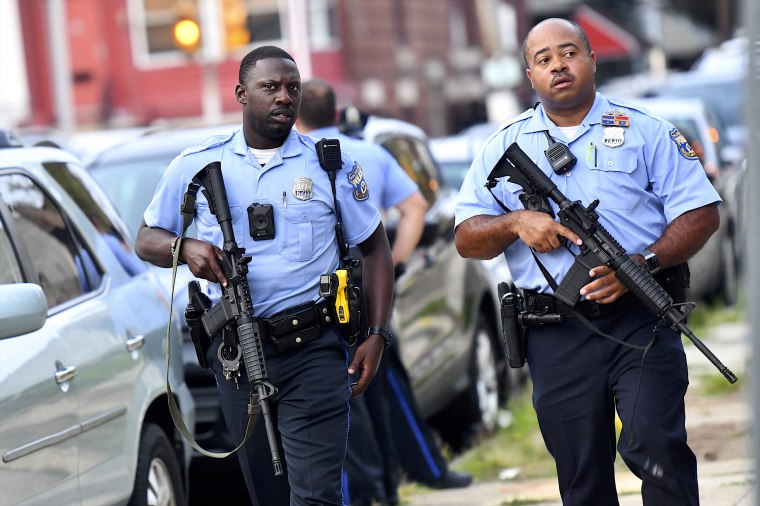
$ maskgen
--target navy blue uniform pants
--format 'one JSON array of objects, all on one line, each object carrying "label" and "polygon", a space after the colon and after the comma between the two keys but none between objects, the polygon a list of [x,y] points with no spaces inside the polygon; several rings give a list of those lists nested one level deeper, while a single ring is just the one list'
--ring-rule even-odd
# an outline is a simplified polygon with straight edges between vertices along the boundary
[{"label": "navy blue uniform pants", "polygon": [[[618,504],[614,475],[615,445],[614,417],[616,408],[623,426],[617,448],[625,463],[642,482],[643,504],[650,506],[695,505],[699,503],[696,459],[686,442],[684,397],[688,383],[687,365],[679,333],[668,328],[660,330],[659,342],[648,351],[641,370],[643,351],[626,347],[593,333],[577,319],[568,318],[561,325],[529,328],[526,350],[533,385],[533,402],[544,441],[556,464],[560,491],[564,506],[609,506]],[[641,305],[637,304],[624,312],[592,320],[602,331],[626,342],[644,346],[650,341],[657,319]]]},{"label": "navy blue uniform pants", "polygon": [[[341,484],[347,442],[350,388],[347,370],[348,347],[344,339],[335,329],[326,328],[319,338],[294,351],[278,353],[271,343],[264,341],[263,346],[269,380],[279,391],[269,401],[285,471],[283,476],[275,477],[263,419],[259,419],[252,438],[237,453],[253,506],[344,505]],[[238,443],[242,440],[247,422],[247,409],[251,386],[244,371],[239,379],[239,390],[234,381],[224,380],[220,363],[216,356],[218,338],[209,350],[208,357],[216,377],[222,411],[234,441]]]}]

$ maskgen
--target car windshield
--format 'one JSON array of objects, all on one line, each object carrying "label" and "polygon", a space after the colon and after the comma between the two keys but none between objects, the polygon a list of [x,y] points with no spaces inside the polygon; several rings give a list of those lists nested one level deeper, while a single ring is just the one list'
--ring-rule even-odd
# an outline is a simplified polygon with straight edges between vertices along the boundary
[{"label": "car windshield", "polygon": [[667,88],[662,91],[662,95],[684,97],[696,97],[705,101],[720,119],[721,123],[729,126],[742,124],[743,120],[743,105],[742,100],[743,96],[741,88],[741,81],[732,82],[714,83],[708,83],[697,85],[692,84]]},{"label": "car windshield", "polygon": [[469,168],[470,162],[464,161],[439,161],[438,164],[442,174],[443,179],[447,185],[454,189],[459,190],[463,182],[465,176]]},{"label": "car windshield", "polygon": [[[169,162],[168,160],[151,159],[149,160],[130,160],[115,164],[93,168],[91,172],[95,178],[109,196],[135,238],[144,212],[151,200],[154,192]],[[130,173],[130,178],[124,175]]]}]

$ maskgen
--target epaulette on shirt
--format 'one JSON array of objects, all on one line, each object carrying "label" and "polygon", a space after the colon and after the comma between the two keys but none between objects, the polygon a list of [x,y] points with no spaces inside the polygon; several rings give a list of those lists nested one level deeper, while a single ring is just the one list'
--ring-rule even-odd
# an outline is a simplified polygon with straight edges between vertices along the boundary
[{"label": "epaulette on shirt", "polygon": [[235,132],[232,133],[216,135],[210,137],[205,140],[200,144],[195,146],[191,146],[185,149],[181,152],[180,156],[185,156],[191,154],[200,152],[219,146],[225,143],[233,136]]},{"label": "epaulette on shirt", "polygon": [[535,111],[532,107],[522,113],[505,121],[499,125],[496,129],[484,142],[484,144],[488,142],[499,133],[504,130],[513,125],[531,118]]},{"label": "epaulette on shirt", "polygon": [[637,112],[646,116],[659,119],[663,119],[646,108],[646,106],[630,101],[624,99],[614,98],[607,97],[608,102],[612,105],[624,109],[629,110],[633,110]]}]

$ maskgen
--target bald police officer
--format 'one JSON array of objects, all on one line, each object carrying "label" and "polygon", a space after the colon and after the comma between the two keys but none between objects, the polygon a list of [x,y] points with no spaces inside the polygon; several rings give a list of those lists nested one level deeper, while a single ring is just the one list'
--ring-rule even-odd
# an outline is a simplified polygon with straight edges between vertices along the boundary
[{"label": "bald police officer", "polygon": [[[609,267],[595,267],[588,273],[594,280],[579,290],[584,299],[575,308],[603,332],[623,341],[623,345],[600,336],[553,296],[549,277],[561,282],[575,258],[560,244],[560,236],[577,245],[581,239],[546,213],[525,210],[518,197],[522,187],[501,177],[491,193],[484,185],[490,172],[508,147],[515,141],[568,198],[588,205],[597,198],[600,223],[679,300],[685,298],[680,266],[701,248],[720,223],[717,206],[720,201],[691,147],[673,125],[631,104],[596,93],[594,81],[596,59],[584,30],[571,21],[549,18],[531,29],[522,46],[529,79],[541,103],[505,124],[484,145],[464,179],[456,212],[456,244],[462,256],[487,259],[504,253],[516,285],[524,290],[531,310],[565,313],[564,324],[528,328],[526,352],[533,384],[533,402],[545,443],[555,460],[563,505],[618,505],[614,476],[615,444],[614,418],[616,409],[624,426],[616,448],[628,466],[642,481],[642,495],[645,505],[698,505],[697,460],[686,442],[684,398],[688,383],[687,365],[679,333],[664,325],[656,338],[652,335],[660,320],[632,296]],[[546,152],[550,143],[569,150],[577,161],[571,167],[554,170]],[[494,195],[511,211],[504,213]],[[533,252],[548,272],[543,275]]]}]

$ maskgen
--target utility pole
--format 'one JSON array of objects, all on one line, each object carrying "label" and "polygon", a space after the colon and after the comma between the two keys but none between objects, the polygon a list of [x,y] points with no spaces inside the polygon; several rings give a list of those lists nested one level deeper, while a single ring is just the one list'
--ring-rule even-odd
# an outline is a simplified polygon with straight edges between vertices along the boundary
[{"label": "utility pole", "polygon": [[311,51],[308,20],[307,2],[304,0],[287,0],[288,32],[288,39],[293,56],[297,63],[302,82],[312,78]]},{"label": "utility pole", "polygon": [[[742,0],[742,11],[746,33],[748,37],[749,65],[747,82],[745,83],[743,103],[747,104],[747,141],[748,151],[746,172],[747,184],[742,185],[745,191],[743,200],[748,208],[744,214],[748,222],[747,226],[748,236],[747,240],[748,250],[744,253],[749,276],[747,295],[750,330],[749,335],[755,337],[752,341],[752,364],[748,371],[758,372],[760,356],[760,340],[758,332],[760,328],[760,312],[753,310],[752,302],[760,299],[760,263],[754,261],[760,254],[760,221],[749,217],[760,214],[760,199],[751,198],[752,192],[748,190],[760,188],[760,166],[758,159],[760,152],[760,103],[751,96],[750,90],[755,90],[760,84],[760,3],[755,0]],[[750,397],[756,420],[760,420],[760,374],[751,374]],[[752,423],[755,460],[760,456],[760,424]],[[753,504],[760,504],[757,488],[753,487],[755,494]]]},{"label": "utility pole", "polygon": [[47,21],[49,32],[49,52],[51,60],[53,95],[54,107],[57,126],[65,134],[71,134],[75,127],[75,118],[73,108],[73,96],[67,29],[67,20],[65,4],[65,0],[47,0]]}]

